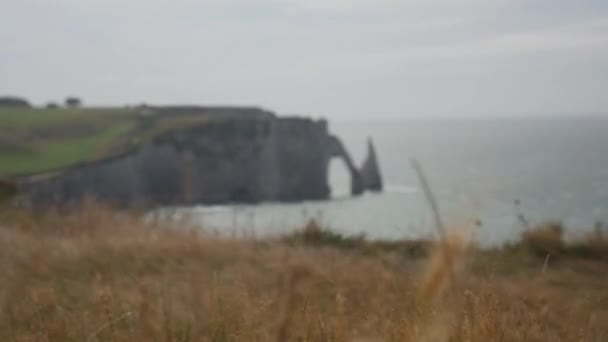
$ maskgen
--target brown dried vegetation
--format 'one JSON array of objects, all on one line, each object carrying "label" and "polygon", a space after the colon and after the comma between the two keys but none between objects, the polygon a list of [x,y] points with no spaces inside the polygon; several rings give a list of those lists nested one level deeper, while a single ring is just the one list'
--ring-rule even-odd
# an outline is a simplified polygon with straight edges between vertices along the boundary
[{"label": "brown dried vegetation", "polygon": [[279,239],[253,239],[221,238],[196,232],[179,223],[149,223],[137,214],[117,213],[99,205],[87,205],[77,213],[50,211],[43,214],[15,211],[2,213],[0,236],[0,341],[604,341],[608,340],[608,244],[601,234],[572,244],[563,243],[560,232],[543,227],[524,236],[521,242],[501,249],[480,250],[457,238],[449,238],[446,244],[435,245],[431,242],[376,242],[340,236],[311,223],[304,231]]}]

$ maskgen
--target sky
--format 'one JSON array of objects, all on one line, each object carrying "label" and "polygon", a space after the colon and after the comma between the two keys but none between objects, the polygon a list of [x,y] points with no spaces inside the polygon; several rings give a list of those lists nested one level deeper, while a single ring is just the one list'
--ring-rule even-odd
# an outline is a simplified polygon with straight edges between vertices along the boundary
[{"label": "sky", "polygon": [[333,119],[412,118],[608,114],[608,0],[596,0],[298,0],[0,0],[0,94],[25,96],[36,104],[62,100],[69,95],[79,96],[89,105],[168,104],[256,105],[284,114],[296,114]]}]

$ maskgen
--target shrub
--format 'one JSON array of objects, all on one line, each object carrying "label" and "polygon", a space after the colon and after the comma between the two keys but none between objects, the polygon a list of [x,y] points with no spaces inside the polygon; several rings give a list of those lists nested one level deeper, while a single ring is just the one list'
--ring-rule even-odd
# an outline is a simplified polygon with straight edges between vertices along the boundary
[{"label": "shrub", "polygon": [[28,101],[25,99],[19,97],[9,96],[0,96],[0,107],[27,107],[27,108],[31,107]]},{"label": "shrub", "polygon": [[315,220],[311,219],[303,228],[283,237],[283,241],[292,244],[301,244],[315,246],[330,246],[342,248],[353,248],[362,246],[365,242],[365,237],[362,235],[352,236],[346,237],[343,235],[323,227]]},{"label": "shrub", "polygon": [[68,97],[67,99],[66,97],[65,103],[66,107],[73,108],[79,107],[82,106],[82,100],[76,97]]},{"label": "shrub", "polygon": [[4,179],[0,178],[0,205],[1,205],[6,202],[9,202],[17,193],[17,189],[16,185],[12,181],[8,179]]},{"label": "shrub", "polygon": [[582,239],[580,239],[568,245],[568,254],[582,258],[595,259],[608,259],[608,240],[602,231],[600,226],[596,226],[596,230]]},{"label": "shrub", "polygon": [[553,257],[561,255],[564,251],[563,230],[562,224],[558,222],[547,222],[529,230],[523,233],[521,242],[523,246],[527,248],[537,256],[544,257],[549,254]]}]

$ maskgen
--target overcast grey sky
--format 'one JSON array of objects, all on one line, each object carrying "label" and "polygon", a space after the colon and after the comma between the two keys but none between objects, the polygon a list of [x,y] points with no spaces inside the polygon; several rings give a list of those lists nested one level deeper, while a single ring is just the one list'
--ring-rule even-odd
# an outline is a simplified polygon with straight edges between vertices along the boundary
[{"label": "overcast grey sky", "polygon": [[217,0],[0,0],[0,93],[22,95],[37,103],[61,99],[70,94],[79,95],[89,104],[171,103],[258,105],[286,114],[305,114],[330,118],[415,117],[534,115],[608,112],[608,1],[549,0]]}]

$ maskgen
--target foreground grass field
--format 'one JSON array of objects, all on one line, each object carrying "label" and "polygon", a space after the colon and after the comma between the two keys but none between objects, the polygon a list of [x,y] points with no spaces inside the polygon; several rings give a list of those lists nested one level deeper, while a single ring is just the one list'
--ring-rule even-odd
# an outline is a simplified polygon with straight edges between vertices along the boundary
[{"label": "foreground grass field", "polygon": [[117,213],[96,205],[90,205],[77,213],[50,212],[36,215],[26,212],[4,212],[0,229],[0,341],[607,341],[608,337],[608,245],[602,233],[573,245],[564,244],[555,225],[543,226],[524,236],[521,242],[504,249],[481,251],[457,238],[450,238],[445,245],[422,241],[375,242],[340,236],[311,223],[301,231],[285,237],[255,239],[251,237],[221,238],[190,230],[187,223],[152,223],[135,214]]}]

